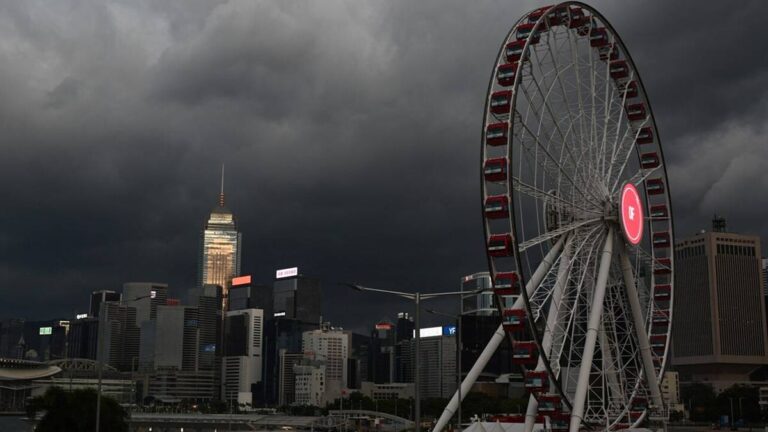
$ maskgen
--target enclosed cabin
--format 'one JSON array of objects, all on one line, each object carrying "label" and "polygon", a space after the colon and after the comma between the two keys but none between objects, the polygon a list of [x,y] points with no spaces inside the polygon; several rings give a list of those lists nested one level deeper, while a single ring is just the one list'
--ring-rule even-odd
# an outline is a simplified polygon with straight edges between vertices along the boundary
[{"label": "enclosed cabin", "polygon": [[664,351],[667,346],[667,334],[661,334],[659,335],[651,335],[650,340],[651,338],[651,348],[656,355],[660,357],[664,355]]},{"label": "enclosed cabin", "polygon": [[602,27],[593,28],[592,29],[589,35],[590,41],[590,46],[598,48],[607,46],[609,43],[609,37],[606,28]]},{"label": "enclosed cabin", "polygon": [[646,180],[646,192],[650,195],[657,195],[665,193],[664,182],[662,178],[654,178]]},{"label": "enclosed cabin", "polygon": [[625,60],[615,60],[610,62],[609,67],[609,73],[611,77],[615,80],[623,79],[628,77],[629,73],[629,66]]},{"label": "enclosed cabin", "polygon": [[[617,61],[619,57],[619,51],[617,46],[614,42],[613,44],[609,44],[605,46],[598,48],[599,56],[600,60],[605,61]],[[628,66],[627,69],[628,72]]]},{"label": "enclosed cabin", "polygon": [[590,22],[589,18],[585,15],[584,11],[581,7],[575,6],[571,6],[568,10],[570,16],[568,24],[568,28],[572,29],[576,29],[586,27]]},{"label": "enclosed cabin", "polygon": [[547,391],[549,388],[548,372],[544,371],[526,371],[524,381],[524,386],[527,391],[533,393],[538,393]]},{"label": "enclosed cabin", "polygon": [[628,99],[636,98],[639,94],[637,81],[633,80],[628,81],[617,83],[620,97],[624,97]]},{"label": "enclosed cabin", "polygon": [[632,422],[637,421],[648,408],[648,404],[646,398],[637,397],[631,400],[629,408],[629,417]]},{"label": "enclosed cabin", "polygon": [[507,172],[508,162],[507,158],[493,158],[485,161],[483,170],[483,174],[486,181],[491,182],[502,182],[507,180]]},{"label": "enclosed cabin", "polygon": [[499,195],[486,198],[484,208],[486,217],[489,219],[500,219],[509,217],[509,198],[505,195]]},{"label": "enclosed cabin", "polygon": [[657,232],[653,234],[652,239],[653,247],[656,249],[666,249],[670,247],[671,243],[670,236],[669,232]]},{"label": "enclosed cabin", "polygon": [[487,145],[492,146],[499,146],[506,145],[508,140],[508,130],[509,126],[507,122],[501,122],[497,123],[489,124],[486,128],[485,140]]},{"label": "enclosed cabin", "polygon": [[561,25],[565,25],[568,21],[570,15],[567,7],[558,7],[548,14],[548,23],[550,27],[555,26]]},{"label": "enclosed cabin", "polygon": [[488,254],[493,257],[505,257],[512,256],[513,252],[512,247],[512,235],[508,233],[506,234],[496,234],[489,237],[487,245]]},{"label": "enclosed cabin", "polygon": [[539,414],[544,414],[546,415],[554,413],[558,413],[562,410],[562,406],[561,399],[560,395],[552,394],[547,394],[538,396],[538,410]]},{"label": "enclosed cabin", "polygon": [[527,40],[532,33],[534,34],[530,39],[530,44],[537,44],[540,40],[540,35],[539,31],[535,31],[535,23],[525,23],[517,26],[515,36],[517,40]]},{"label": "enclosed cabin", "polygon": [[653,272],[655,276],[667,276],[671,274],[671,258],[658,258],[655,263]]},{"label": "enclosed cabin", "polygon": [[512,63],[502,64],[497,67],[497,71],[496,75],[498,84],[504,87],[508,87],[514,84],[518,69],[521,63],[519,62],[514,62]]},{"label": "enclosed cabin", "polygon": [[538,350],[535,341],[514,341],[512,348],[512,363],[520,365],[529,365],[536,364],[538,359]]},{"label": "enclosed cabin", "polygon": [[660,303],[669,302],[671,298],[671,285],[667,284],[661,284],[655,286],[653,296],[654,294],[654,301]]},{"label": "enclosed cabin", "polygon": [[512,91],[508,90],[494,92],[491,96],[490,105],[490,111],[494,114],[501,115],[505,114],[509,114],[511,109]]},{"label": "enclosed cabin", "polygon": [[569,430],[570,420],[570,415],[566,413],[555,413],[550,416],[550,428],[552,432],[566,432]]},{"label": "enclosed cabin", "polygon": [[504,310],[502,316],[502,324],[505,331],[510,332],[515,332],[519,331],[524,330],[526,321],[526,311],[521,308],[508,308]]},{"label": "enclosed cabin", "polygon": [[535,23],[542,17],[544,13],[552,7],[552,5],[548,5],[539,8],[529,13],[528,18],[528,22],[533,24],[534,23]]},{"label": "enclosed cabin", "polygon": [[669,318],[668,311],[664,310],[655,310],[652,317],[652,329],[658,333],[665,333],[668,327],[669,322]]},{"label": "enclosed cabin", "polygon": [[525,40],[516,40],[509,43],[505,46],[505,58],[508,63],[513,63],[519,61],[523,56],[523,52],[525,44]]},{"label": "enclosed cabin", "polygon": [[631,121],[640,121],[645,120],[647,116],[647,112],[644,103],[638,103],[634,104],[627,105],[625,110],[627,114],[628,119]]},{"label": "enclosed cabin", "polygon": [[636,141],[637,145],[651,144],[654,140],[654,136],[652,127],[648,126],[640,129],[637,134]]},{"label": "enclosed cabin", "polygon": [[517,272],[500,272],[495,275],[493,286],[495,294],[502,296],[512,296],[520,294],[519,275]]},{"label": "enclosed cabin", "polygon": [[652,219],[657,220],[664,220],[669,218],[669,214],[668,209],[666,204],[660,204],[658,205],[652,205],[650,208],[649,215]]},{"label": "enclosed cabin", "polygon": [[640,164],[643,169],[654,169],[659,167],[660,163],[660,158],[656,152],[649,152],[641,154],[640,160]]}]

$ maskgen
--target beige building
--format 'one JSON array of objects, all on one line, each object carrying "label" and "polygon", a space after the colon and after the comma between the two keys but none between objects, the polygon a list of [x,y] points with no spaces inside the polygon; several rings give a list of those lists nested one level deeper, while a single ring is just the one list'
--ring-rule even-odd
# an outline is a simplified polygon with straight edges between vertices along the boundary
[{"label": "beige building", "polygon": [[383,400],[406,399],[414,397],[414,383],[385,383],[379,384],[372,382],[364,381],[362,382],[360,392],[374,400]]},{"label": "beige building", "polygon": [[682,381],[709,382],[718,389],[738,381],[749,381],[749,374],[762,365],[768,364],[768,349],[761,263],[761,246],[759,237],[717,231],[700,233],[690,238],[682,240],[676,245],[675,260],[676,272],[674,298],[673,349],[673,363]]},{"label": "beige building", "polygon": [[681,402],[680,395],[680,391],[679,376],[678,372],[672,371],[666,371],[664,377],[660,385],[662,397],[669,411],[678,411],[682,412],[684,408]]}]

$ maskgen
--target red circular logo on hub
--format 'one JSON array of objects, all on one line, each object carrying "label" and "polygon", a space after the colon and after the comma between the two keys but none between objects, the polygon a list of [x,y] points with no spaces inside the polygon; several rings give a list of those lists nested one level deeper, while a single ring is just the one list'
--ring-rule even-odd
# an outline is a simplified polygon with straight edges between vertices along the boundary
[{"label": "red circular logo on hub", "polygon": [[643,226],[644,220],[641,202],[639,194],[637,190],[633,184],[627,183],[622,188],[620,204],[621,214],[621,224],[626,238],[631,244],[636,245],[640,243],[643,233]]}]

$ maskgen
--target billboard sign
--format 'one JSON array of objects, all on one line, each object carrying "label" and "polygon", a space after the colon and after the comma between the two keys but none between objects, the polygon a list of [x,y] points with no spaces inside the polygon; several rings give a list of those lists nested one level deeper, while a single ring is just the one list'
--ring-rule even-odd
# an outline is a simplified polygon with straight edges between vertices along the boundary
[{"label": "billboard sign", "polygon": [[250,274],[245,276],[242,276],[233,278],[231,282],[232,287],[233,286],[237,286],[250,284],[252,281]]},{"label": "billboard sign", "polygon": [[292,267],[294,268],[290,268],[280,269],[276,271],[276,279],[277,279],[296,276],[298,275],[298,267]]},{"label": "billboard sign", "polygon": [[455,336],[456,334],[456,325],[447,325],[442,327],[442,335],[445,336]]},{"label": "billboard sign", "polygon": [[84,314],[76,314],[76,319],[83,319],[88,317],[88,314],[86,313],[82,313]]},{"label": "billboard sign", "polygon": [[40,327],[39,330],[39,335],[51,335],[52,333],[52,327]]}]

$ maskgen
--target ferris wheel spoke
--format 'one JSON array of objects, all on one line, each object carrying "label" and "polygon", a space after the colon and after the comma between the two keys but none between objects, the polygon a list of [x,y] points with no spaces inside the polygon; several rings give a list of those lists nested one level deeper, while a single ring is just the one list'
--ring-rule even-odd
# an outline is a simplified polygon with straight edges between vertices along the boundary
[{"label": "ferris wheel spoke", "polygon": [[[627,85],[622,94],[621,103],[617,115],[616,122],[617,124],[614,142],[612,148],[608,174],[605,178],[610,179],[617,156],[621,146],[619,146],[619,135],[621,131],[621,125],[624,124],[626,128],[623,136],[622,137],[622,142],[626,138],[628,131],[631,130],[631,125],[628,120],[625,122],[621,120],[626,119],[626,102],[629,89],[629,85]],[[634,78],[634,71],[631,71],[626,81],[631,83]],[[630,145],[634,147],[634,140]]]},{"label": "ferris wheel spoke", "polygon": [[[623,157],[623,161],[619,170],[617,171],[615,179],[611,188],[611,192],[615,191],[619,184],[623,174],[633,153],[632,150],[635,146],[636,139],[639,134],[641,129],[650,120],[646,119],[637,127],[637,131],[635,132],[634,137],[630,142],[629,140],[629,145]],[[627,134],[631,131],[631,128],[628,128],[622,140],[622,141],[626,139]],[[621,154],[617,151],[617,157]]]},{"label": "ferris wheel spoke", "polygon": [[[552,119],[554,128],[558,133],[562,140],[564,149],[574,166],[574,172],[579,173],[577,169],[579,163],[567,143],[567,135],[560,129],[560,120],[554,114],[551,107],[547,102],[551,89],[545,94],[540,83],[535,74],[531,74],[531,81],[542,99],[542,104],[548,115]],[[523,93],[528,103],[530,109],[534,112],[540,123],[544,121],[542,113],[543,109],[533,109],[534,106],[533,99],[524,86]],[[569,182],[574,185],[587,200],[587,195],[591,195],[593,199],[598,200],[595,202],[600,202],[600,198],[593,193],[588,188],[586,191],[576,186],[573,179],[568,175]],[[548,149],[543,146],[541,147],[547,151],[547,155],[562,168],[563,164],[553,158]],[[537,139],[537,143],[541,146],[541,142]],[[535,135],[525,126],[531,134]],[[563,170],[563,174],[568,171]]]},{"label": "ferris wheel spoke", "polygon": [[560,204],[565,208],[576,208],[585,212],[595,214],[601,214],[601,212],[597,210],[587,208],[570,201],[568,201],[557,195],[547,192],[527,183],[524,182],[516,177],[512,177],[513,189],[536,199],[540,200],[546,197]]},{"label": "ferris wheel spoke", "polygon": [[625,247],[621,247],[619,252],[622,274],[631,311],[634,329],[640,352],[646,382],[651,394],[652,401],[655,406],[659,408],[663,406],[660,393],[658,380],[657,379],[648,335],[645,329],[645,322],[641,307],[637,288],[635,283],[634,272]]},{"label": "ferris wheel spoke", "polygon": [[576,222],[570,224],[542,234],[529,240],[522,242],[519,246],[519,251],[522,252],[531,247],[568,233],[578,228],[601,221],[603,218],[593,218]]},{"label": "ferris wheel spoke", "polygon": [[[538,147],[547,157],[552,164],[554,164],[558,174],[565,177],[576,192],[577,190],[583,198],[594,205],[598,205],[597,203],[591,200],[583,190],[582,188],[578,187],[574,180],[565,168],[549,151],[546,146],[544,146],[536,135],[525,124],[521,124],[523,127],[534,140]],[[546,169],[548,168],[546,164],[539,163],[542,167]]]}]

